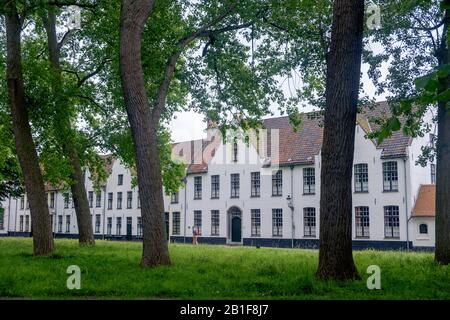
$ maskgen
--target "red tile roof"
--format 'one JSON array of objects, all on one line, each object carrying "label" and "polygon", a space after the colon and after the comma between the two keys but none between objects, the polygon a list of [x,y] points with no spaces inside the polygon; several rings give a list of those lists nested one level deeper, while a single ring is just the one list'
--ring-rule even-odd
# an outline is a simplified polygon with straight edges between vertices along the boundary
[{"label": "red tile roof", "polygon": [[415,204],[414,208],[412,212],[412,217],[435,217],[435,213],[436,207],[435,208],[436,190],[436,185],[422,185],[420,188],[418,197]]},{"label": "red tile roof", "polygon": [[[270,156],[271,144],[270,136],[273,129],[279,129],[279,157],[278,161],[272,161],[272,164],[286,165],[297,164],[314,164],[314,157],[320,153],[323,137],[322,117],[320,113],[316,112],[311,112],[304,115],[302,123],[296,132],[287,117],[283,117],[271,118],[263,120],[263,127],[268,130],[268,140],[265,146]],[[392,136],[384,140],[377,148],[382,150],[381,158],[390,158],[406,156],[406,148],[411,144],[412,138],[406,136],[401,132],[395,132]],[[390,113],[390,108],[386,102],[381,102],[372,107],[364,107],[362,111],[358,116],[358,122],[366,132],[378,129],[377,119],[388,117]],[[207,172],[207,163],[212,158],[210,154],[203,154],[203,159],[200,161],[196,161],[188,166],[187,174],[195,174]],[[202,146],[202,151],[206,149],[210,142],[206,140],[201,140]],[[196,160],[201,159],[202,154],[195,154]],[[200,143],[200,140],[196,140],[195,143]]]}]

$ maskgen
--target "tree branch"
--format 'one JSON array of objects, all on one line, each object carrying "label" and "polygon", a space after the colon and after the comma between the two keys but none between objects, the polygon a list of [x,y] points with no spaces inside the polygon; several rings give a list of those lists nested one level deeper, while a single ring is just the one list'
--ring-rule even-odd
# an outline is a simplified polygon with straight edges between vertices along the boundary
[{"label": "tree branch", "polygon": [[196,39],[203,37],[213,37],[218,34],[226,32],[245,28],[254,24],[250,22],[238,25],[233,25],[217,29],[210,29],[224,19],[235,10],[235,5],[232,5],[228,10],[214,19],[209,23],[188,35],[180,39],[177,43],[175,50],[167,60],[163,80],[158,90],[154,105],[153,104],[152,116],[154,123],[158,123],[164,108],[169,87],[174,74],[176,64],[184,48]]}]

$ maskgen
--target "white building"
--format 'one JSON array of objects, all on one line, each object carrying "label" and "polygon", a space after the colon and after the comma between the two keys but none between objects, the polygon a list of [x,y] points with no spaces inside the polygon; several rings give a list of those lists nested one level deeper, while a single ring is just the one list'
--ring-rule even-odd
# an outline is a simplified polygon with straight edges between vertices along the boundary
[{"label": "white building", "polygon": [[[320,117],[314,112],[305,116],[298,131],[293,130],[287,117],[271,118],[263,122],[268,134],[248,143],[240,139],[227,139],[224,144],[216,130],[210,126],[207,139],[173,144],[174,155],[182,158],[188,163],[185,187],[176,194],[165,197],[165,215],[167,231],[172,242],[191,242],[193,226],[198,226],[201,231],[199,243],[238,244],[257,246],[300,247],[318,248],[319,242],[319,212],[322,129]],[[379,145],[365,137],[376,125],[373,119],[387,114],[389,109],[385,103],[379,103],[375,109],[366,109],[359,115],[356,127],[353,191],[353,236],[355,248],[376,248],[401,249],[434,246],[434,219],[428,211],[426,216],[421,218],[416,200],[423,185],[434,184],[435,166],[431,164],[424,168],[415,164],[421,152],[421,147],[430,143],[430,137],[408,138],[399,131]],[[131,172],[118,161],[113,160],[106,166],[110,175],[101,192],[95,193],[87,172],[86,186],[91,207],[95,237],[113,239],[135,239],[141,236],[139,201],[137,189],[131,187]],[[56,237],[76,237],[77,231],[75,212],[69,197],[56,190],[49,190],[49,204],[52,217],[53,230]],[[18,199],[10,199],[5,206],[4,234],[26,236],[30,231],[30,214],[25,196]]]}]

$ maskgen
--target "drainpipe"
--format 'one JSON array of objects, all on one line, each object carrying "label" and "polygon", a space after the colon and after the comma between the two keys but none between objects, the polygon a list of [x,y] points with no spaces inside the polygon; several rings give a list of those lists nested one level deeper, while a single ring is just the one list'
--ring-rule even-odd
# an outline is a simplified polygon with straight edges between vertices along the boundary
[{"label": "drainpipe", "polygon": [[294,195],[293,190],[293,176],[294,166],[291,166],[290,168],[291,178],[290,176],[291,187],[290,185],[291,190],[290,194],[292,195],[288,196],[288,206],[290,207],[291,211],[291,247],[294,248],[295,229],[294,214],[293,195]]},{"label": "drainpipe", "polygon": [[9,236],[10,228],[10,224],[11,208],[11,197],[9,197],[8,202],[9,202],[8,207],[8,218],[7,233]]},{"label": "drainpipe", "polygon": [[184,189],[184,243],[186,243],[186,225],[187,207],[187,175],[184,179],[185,188]]},{"label": "drainpipe", "polygon": [[103,189],[104,202],[103,207],[103,218],[102,235],[102,239],[105,240],[105,229],[106,209],[106,193],[107,195],[106,188],[106,184],[105,185],[102,189]]},{"label": "drainpipe", "polygon": [[[14,233],[18,232],[17,231],[17,219],[18,203],[18,199],[16,199],[15,217],[14,228]],[[16,236],[15,233],[14,236]]]},{"label": "drainpipe", "polygon": [[407,173],[406,165],[407,163],[407,157],[406,157],[403,159],[404,163],[404,171],[405,191],[405,206],[406,210],[405,211],[406,225],[406,229],[407,247],[407,251],[410,251],[409,236],[409,221],[408,214],[409,216],[408,207],[408,199],[409,201],[408,192]]}]

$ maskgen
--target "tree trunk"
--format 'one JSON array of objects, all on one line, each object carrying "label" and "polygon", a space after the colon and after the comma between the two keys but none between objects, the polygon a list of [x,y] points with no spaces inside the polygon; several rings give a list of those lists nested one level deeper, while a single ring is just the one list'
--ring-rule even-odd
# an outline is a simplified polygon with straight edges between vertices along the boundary
[{"label": "tree trunk", "polygon": [[352,256],[352,175],[354,152],[355,129],[360,78],[364,14],[364,0],[334,0],[331,47],[327,62],[326,102],[324,122],[324,135],[321,156],[322,160],[320,214],[320,241],[319,264],[316,276],[321,279],[347,280],[359,278]]},{"label": "tree trunk", "polygon": [[157,144],[157,137],[158,121],[152,118],[150,107],[145,89],[144,78],[141,62],[141,43],[143,30],[154,5],[154,1],[148,0],[133,1],[129,0],[122,0],[120,26],[120,71],[125,103],[132,133],[136,161],[139,192],[141,203],[141,211],[143,227],[143,253],[141,263],[142,267],[170,264],[170,260],[164,224],[164,206],[162,188],[162,180],[159,155]]},{"label": "tree trunk", "polygon": [[52,236],[52,230],[47,198],[38,158],[30,127],[27,107],[25,101],[21,60],[21,32],[22,24],[18,15],[17,10],[13,1],[9,1],[5,3],[6,15],[7,45],[7,76],[8,92],[10,103],[16,149],[20,164],[23,172],[26,190],[29,201],[32,222],[33,238],[33,251],[36,256],[48,255],[54,251],[54,242]]},{"label": "tree trunk", "polygon": [[[436,228],[435,261],[441,264],[446,265],[450,264],[450,116],[449,101],[443,101],[438,103],[438,133],[436,151],[437,160],[436,195],[436,215],[435,222]],[[437,54],[438,61],[440,66],[448,64],[450,60],[450,51],[447,44],[447,35],[449,24],[448,20],[444,25],[443,35],[441,43],[441,47]],[[450,89],[450,77],[445,78],[440,78],[441,92]],[[446,20],[450,18],[450,10],[446,10]]]},{"label": "tree trunk", "polygon": [[71,191],[76,213],[79,237],[79,243],[82,245],[94,245],[95,243],[90,209],[85,186],[85,180],[79,157],[73,141],[73,129],[70,122],[68,111],[63,109],[63,104],[68,103],[65,99],[61,99],[60,94],[63,90],[62,85],[60,62],[60,45],[57,40],[56,27],[56,14],[51,10],[49,10],[47,16],[44,16],[43,20],[47,35],[50,62],[55,78],[53,81],[53,87],[56,111],[60,113],[58,118],[61,122],[56,125],[61,126],[59,132],[60,136],[58,140],[72,167],[72,172],[70,177],[72,181],[71,187]]}]

